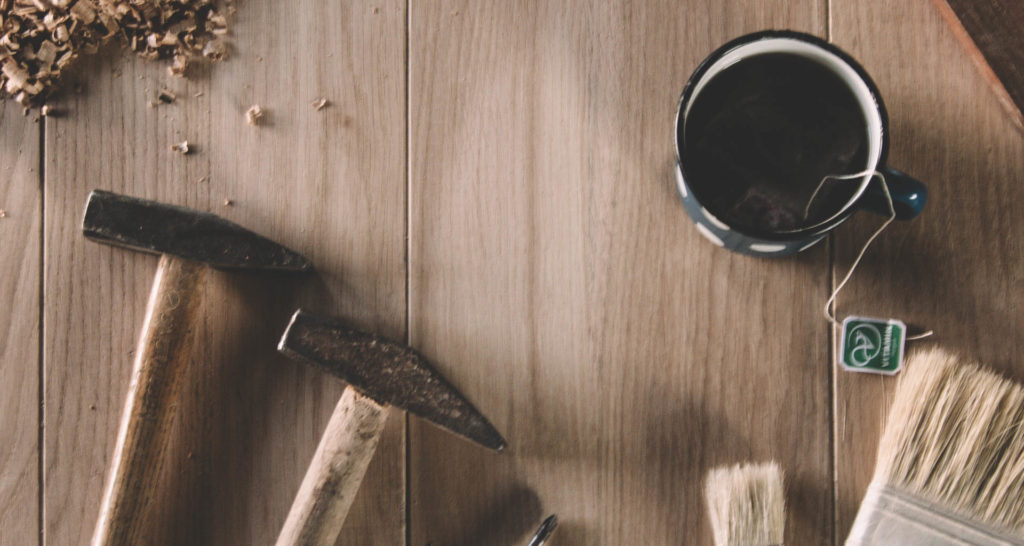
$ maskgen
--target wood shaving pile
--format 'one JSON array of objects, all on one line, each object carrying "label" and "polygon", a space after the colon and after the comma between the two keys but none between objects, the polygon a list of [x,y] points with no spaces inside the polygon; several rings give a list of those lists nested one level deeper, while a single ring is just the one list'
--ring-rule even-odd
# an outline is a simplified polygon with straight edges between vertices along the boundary
[{"label": "wood shaving pile", "polygon": [[56,90],[61,73],[81,55],[95,53],[102,44],[115,37],[144,59],[174,59],[169,71],[175,75],[183,76],[190,59],[201,56],[214,61],[224,58],[228,48],[222,37],[227,33],[227,22],[224,14],[234,11],[230,1],[204,0],[0,0],[0,95],[13,98],[26,107],[39,104]]}]

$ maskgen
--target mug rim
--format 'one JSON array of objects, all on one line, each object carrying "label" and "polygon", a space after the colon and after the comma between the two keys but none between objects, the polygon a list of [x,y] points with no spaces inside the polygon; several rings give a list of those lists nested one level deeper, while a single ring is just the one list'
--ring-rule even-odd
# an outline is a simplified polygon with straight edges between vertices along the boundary
[{"label": "mug rim", "polygon": [[[836,56],[851,69],[864,84],[875,105],[880,125],[878,160],[872,168],[877,169],[886,164],[889,148],[889,122],[886,108],[878,88],[865,69],[850,55],[833,44],[814,35],[794,30],[763,30],[739,36],[720,46],[702,60],[689,77],[678,100],[674,126],[675,158],[685,184],[690,174],[682,159],[683,154],[680,130],[684,120],[685,107],[692,98],[698,84],[713,65],[729,52],[739,47],[762,40],[775,39],[790,39],[808,43]],[[730,225],[730,229],[749,237],[786,241],[800,240],[809,236],[816,236],[831,230],[847,219],[856,209],[856,203],[873,181],[869,178],[846,206],[821,223],[795,230],[779,232],[750,232]]]}]

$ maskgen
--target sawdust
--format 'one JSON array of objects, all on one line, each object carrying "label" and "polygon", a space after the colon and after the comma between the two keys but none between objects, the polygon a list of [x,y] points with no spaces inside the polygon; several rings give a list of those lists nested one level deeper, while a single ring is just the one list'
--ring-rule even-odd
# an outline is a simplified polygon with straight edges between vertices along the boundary
[{"label": "sawdust", "polygon": [[189,144],[188,140],[184,140],[171,146],[171,150],[178,152],[183,155],[191,153],[192,149]]},{"label": "sawdust", "polygon": [[264,109],[258,104],[253,104],[246,112],[246,119],[249,125],[255,126],[259,124],[261,119],[264,117],[265,113]]},{"label": "sawdust", "polygon": [[161,89],[157,95],[157,100],[161,103],[165,104],[169,104],[173,103],[177,99],[176,94],[171,91],[167,89]]},{"label": "sawdust", "polygon": [[58,89],[61,75],[82,56],[97,52],[102,44],[115,39],[145,59],[171,59],[170,74],[184,76],[191,58],[201,57],[213,61],[223,59],[229,50],[223,38],[227,32],[227,15],[234,11],[231,0],[0,0],[0,95],[11,98],[26,107],[40,105]]}]

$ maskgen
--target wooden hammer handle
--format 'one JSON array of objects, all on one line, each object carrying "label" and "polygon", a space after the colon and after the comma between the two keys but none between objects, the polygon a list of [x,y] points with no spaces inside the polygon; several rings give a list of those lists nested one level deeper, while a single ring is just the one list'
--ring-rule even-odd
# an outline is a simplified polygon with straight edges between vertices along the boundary
[{"label": "wooden hammer handle", "polygon": [[386,408],[348,387],[344,392],[332,415],[299,489],[276,543],[277,546],[330,546],[334,545],[380,438],[387,416]]},{"label": "wooden hammer handle", "polygon": [[193,330],[201,296],[200,284],[207,268],[204,264],[165,255],[160,260],[147,307],[145,320],[135,358],[131,379],[114,452],[113,461],[92,542],[93,546],[142,544],[140,523],[150,500],[157,495],[157,480],[166,458],[169,434],[194,340]]}]

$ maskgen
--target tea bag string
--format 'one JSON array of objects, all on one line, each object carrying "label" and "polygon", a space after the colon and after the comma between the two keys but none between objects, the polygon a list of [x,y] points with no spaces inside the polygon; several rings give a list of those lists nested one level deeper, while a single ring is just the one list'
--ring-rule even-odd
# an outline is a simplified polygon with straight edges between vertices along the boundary
[{"label": "tea bag string", "polygon": [[[830,179],[841,180],[856,179],[870,174],[872,178],[877,177],[881,179],[881,187],[887,203],[890,213],[888,217],[865,242],[842,280],[833,291],[827,301],[823,310],[825,318],[837,327],[841,327],[841,323],[836,318],[832,310],[833,304],[838,294],[847,283],[871,244],[893,221],[896,216],[894,205],[884,174],[876,170],[869,170],[858,173],[843,175],[826,175],[812,194],[805,210],[805,218],[809,211],[811,204],[825,183]],[[907,341],[918,340],[931,336],[934,332],[930,329],[922,333],[907,337]]]}]

